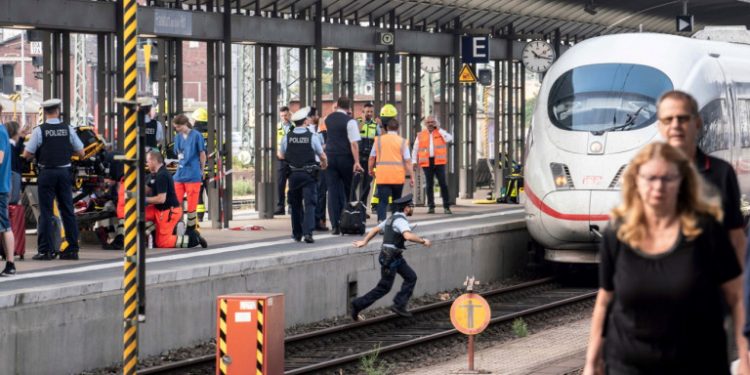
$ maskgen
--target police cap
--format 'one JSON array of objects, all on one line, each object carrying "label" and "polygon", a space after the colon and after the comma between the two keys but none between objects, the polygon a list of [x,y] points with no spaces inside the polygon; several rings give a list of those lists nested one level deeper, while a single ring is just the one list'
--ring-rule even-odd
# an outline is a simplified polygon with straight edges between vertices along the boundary
[{"label": "police cap", "polygon": [[308,106],[307,106],[300,109],[295,112],[294,113],[291,118],[291,121],[296,123],[304,121],[305,119],[314,113],[312,108]]},{"label": "police cap", "polygon": [[52,98],[44,101],[40,104],[42,108],[49,109],[47,108],[59,107],[62,103],[61,99],[56,98]]},{"label": "police cap", "polygon": [[413,195],[410,193],[392,202],[393,205],[401,207],[406,206],[412,204],[413,199]]},{"label": "police cap", "polygon": [[147,97],[139,97],[137,100],[138,105],[142,107],[150,107],[154,105],[154,99],[151,97]]}]

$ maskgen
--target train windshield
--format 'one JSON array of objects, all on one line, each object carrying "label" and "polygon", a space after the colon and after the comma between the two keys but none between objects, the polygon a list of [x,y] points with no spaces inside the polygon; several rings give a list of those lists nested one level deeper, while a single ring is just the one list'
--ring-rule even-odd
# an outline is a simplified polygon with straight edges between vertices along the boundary
[{"label": "train windshield", "polygon": [[671,80],[662,72],[652,67],[634,64],[618,64],[611,63],[582,66],[572,69],[557,79],[551,88],[548,103],[548,112],[553,124],[557,127],[566,130],[600,133],[611,131],[624,131],[642,128],[656,121],[656,102],[661,94],[674,88]]}]

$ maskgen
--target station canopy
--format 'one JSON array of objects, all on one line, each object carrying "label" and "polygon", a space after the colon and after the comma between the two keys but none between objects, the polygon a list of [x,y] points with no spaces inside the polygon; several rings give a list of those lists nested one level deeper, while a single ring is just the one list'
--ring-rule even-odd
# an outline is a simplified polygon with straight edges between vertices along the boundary
[{"label": "station canopy", "polygon": [[[325,16],[350,22],[369,22],[380,19],[389,23],[391,13],[395,14],[397,24],[406,28],[429,31],[446,27],[451,28],[453,20],[459,18],[464,31],[474,33],[502,33],[512,24],[515,35],[531,37],[548,36],[558,30],[563,37],[587,38],[598,35],[642,30],[649,32],[676,33],[676,15],[682,15],[687,2],[687,14],[693,15],[695,20],[694,32],[708,25],[749,25],[750,0],[679,0],[675,1],[647,0],[408,0],[322,0]],[[297,14],[317,4],[318,0],[237,0],[232,2],[234,9],[240,9],[251,13],[259,9],[266,14],[288,17],[292,13]],[[172,1],[150,1],[151,4],[188,9],[205,9],[212,4],[218,7],[223,4],[223,0],[192,0]]]}]

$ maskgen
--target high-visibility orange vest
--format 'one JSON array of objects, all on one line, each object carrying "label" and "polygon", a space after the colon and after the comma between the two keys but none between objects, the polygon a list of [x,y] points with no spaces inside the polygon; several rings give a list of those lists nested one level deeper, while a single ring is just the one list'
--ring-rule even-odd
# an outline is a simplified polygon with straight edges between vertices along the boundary
[{"label": "high-visibility orange vest", "polygon": [[[445,141],[437,128],[432,131],[434,158],[434,165],[443,165],[447,164],[448,157],[447,146]],[[419,148],[417,154],[418,161],[420,167],[429,167],[429,161],[430,133],[427,129],[420,131],[418,138]]]},{"label": "high-visibility orange vest", "polygon": [[375,138],[375,142],[374,146],[376,150],[375,179],[379,185],[391,185],[404,184],[406,172],[404,168],[404,160],[402,152],[402,147],[406,145],[406,140],[397,134],[385,134]]}]

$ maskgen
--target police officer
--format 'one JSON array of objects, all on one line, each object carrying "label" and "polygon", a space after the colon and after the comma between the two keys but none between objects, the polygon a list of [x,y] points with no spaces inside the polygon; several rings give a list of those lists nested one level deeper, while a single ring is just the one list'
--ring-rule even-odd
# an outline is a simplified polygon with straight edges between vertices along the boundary
[{"label": "police officer", "polygon": [[[314,110],[309,107],[304,107],[293,114],[292,119],[295,125],[294,129],[283,137],[278,154],[279,160],[285,160],[288,166],[289,202],[291,207],[292,225],[292,234],[295,241],[299,242],[304,238],[305,243],[314,243],[312,232],[315,226],[315,210],[317,202],[317,175],[320,168],[325,169],[328,162],[322,146],[319,135],[308,129],[308,125],[313,121],[315,114]],[[320,167],[316,159],[316,155],[320,161]]]},{"label": "police officer", "polygon": [[360,162],[362,166],[365,180],[360,191],[359,200],[367,204],[367,199],[370,191],[370,187],[372,182],[372,178],[369,172],[368,161],[376,136],[381,134],[380,128],[374,118],[374,112],[372,103],[365,103],[363,111],[363,117],[357,118],[360,128],[360,135],[361,139],[359,144]]},{"label": "police officer", "polygon": [[139,106],[138,113],[141,118],[141,123],[145,130],[145,142],[146,150],[158,149],[163,142],[164,138],[164,134],[163,125],[155,118],[151,117],[154,101],[153,97],[141,97],[137,99]]},{"label": "police officer", "polygon": [[[327,193],[326,177],[324,173],[318,173],[317,192],[317,203],[315,213],[315,231],[328,231],[329,229],[326,225]],[[327,131],[324,125],[320,123],[320,114],[316,111],[312,111],[316,113],[312,117],[311,122],[308,126],[309,129],[318,135],[321,142],[325,150]]]},{"label": "police officer", "polygon": [[[284,172],[288,170],[286,161],[282,160],[279,160],[277,170],[278,174],[277,181],[277,191],[278,197],[277,206],[274,215],[283,215],[286,213],[285,204],[285,193],[288,175]],[[277,150],[280,150],[282,144],[281,140],[294,128],[294,124],[290,120],[291,113],[287,105],[280,108],[280,115],[281,121],[277,130]]]},{"label": "police officer", "polygon": [[404,280],[401,289],[394,298],[394,304],[390,308],[394,313],[409,318],[412,314],[406,310],[408,301],[412,294],[417,280],[417,276],[413,269],[408,265],[402,254],[405,249],[405,241],[409,241],[422,244],[427,247],[432,246],[430,241],[413,233],[407,219],[413,212],[412,193],[395,200],[391,206],[393,213],[388,219],[372,229],[363,240],[353,242],[354,247],[359,248],[367,245],[369,241],[382,231],[384,236],[379,257],[381,268],[381,278],[375,288],[363,296],[355,299],[351,303],[351,318],[356,321],[363,319],[359,313],[389,292],[393,285],[397,272]]},{"label": "police officer", "polygon": [[341,213],[348,201],[351,188],[353,173],[364,171],[360,163],[359,142],[361,138],[357,122],[349,116],[350,102],[349,98],[341,96],[337,101],[336,111],[327,116],[325,122],[327,130],[326,152],[330,158],[329,167],[326,172],[327,186],[329,192],[328,201],[329,215],[332,226],[332,234],[340,234],[339,224]]},{"label": "police officer", "polygon": [[60,259],[78,260],[78,229],[74,213],[72,197],[71,155],[76,154],[83,158],[83,144],[72,127],[62,121],[60,113],[61,99],[50,99],[41,103],[44,111],[45,122],[33,130],[29,141],[25,147],[23,158],[30,159],[35,156],[39,170],[38,177],[38,190],[40,214],[38,224],[38,253],[33,256],[33,260],[51,260],[55,258],[59,250],[54,248],[52,228],[53,202],[56,198],[69,247],[65,252],[60,254]]}]

